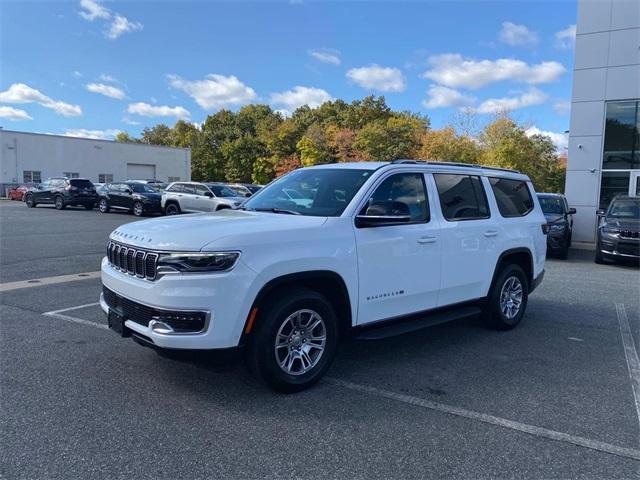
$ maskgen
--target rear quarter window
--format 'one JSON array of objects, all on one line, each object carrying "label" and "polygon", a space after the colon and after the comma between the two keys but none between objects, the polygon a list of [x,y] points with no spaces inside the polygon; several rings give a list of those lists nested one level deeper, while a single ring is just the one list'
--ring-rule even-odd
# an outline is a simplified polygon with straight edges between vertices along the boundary
[{"label": "rear quarter window", "polygon": [[482,183],[479,177],[474,175],[456,174],[448,174],[434,173],[433,175],[437,188],[443,216],[448,221],[473,220],[485,219],[490,217],[488,204]]},{"label": "rear quarter window", "polygon": [[504,217],[514,217],[525,216],[534,209],[534,202],[526,181],[503,178],[495,177],[488,177],[497,203],[500,214]]}]

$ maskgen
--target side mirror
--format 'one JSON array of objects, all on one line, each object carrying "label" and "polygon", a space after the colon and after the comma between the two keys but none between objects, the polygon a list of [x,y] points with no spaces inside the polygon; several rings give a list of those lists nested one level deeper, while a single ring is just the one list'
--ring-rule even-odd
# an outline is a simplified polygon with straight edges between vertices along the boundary
[{"label": "side mirror", "polygon": [[204,196],[210,198],[214,197],[212,196],[214,195],[210,192],[209,191],[205,192]]},{"label": "side mirror", "polygon": [[596,215],[599,217],[601,217],[605,216],[605,210],[600,209],[596,211]]},{"label": "side mirror", "polygon": [[357,228],[368,228],[395,225],[409,223],[411,219],[409,208],[404,202],[385,201],[373,203],[367,207],[365,214],[356,216],[355,224]]},{"label": "side mirror", "polygon": [[569,208],[567,213],[570,215],[573,215],[577,213],[576,209],[574,208]]},{"label": "side mirror", "polygon": [[247,198],[252,196],[252,193],[248,192],[243,195]]}]

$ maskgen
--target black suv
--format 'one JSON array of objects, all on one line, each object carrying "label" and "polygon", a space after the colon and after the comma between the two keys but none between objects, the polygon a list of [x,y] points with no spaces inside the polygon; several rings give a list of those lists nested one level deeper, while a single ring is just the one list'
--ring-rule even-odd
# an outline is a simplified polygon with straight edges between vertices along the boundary
[{"label": "black suv", "polygon": [[31,188],[25,195],[25,201],[28,207],[32,208],[39,204],[54,204],[56,209],[61,210],[69,206],[83,206],[88,210],[93,209],[98,199],[95,187],[92,182],[87,179],[75,178],[70,179],[65,177],[52,177],[36,187]]},{"label": "black suv", "polygon": [[562,258],[567,258],[568,254],[568,250],[571,245],[573,221],[573,215],[577,213],[575,208],[569,208],[565,195],[560,194],[550,193],[539,193],[537,196],[543,212],[549,226],[549,232],[547,236],[547,252]]},{"label": "black suv", "polygon": [[619,195],[613,198],[607,210],[598,210],[599,225],[597,232],[595,263],[602,263],[606,260],[628,259],[634,261],[640,260],[640,197],[633,197],[625,195]]},{"label": "black suv", "polygon": [[111,209],[116,209],[127,210],[137,216],[141,216],[148,213],[161,213],[161,193],[150,184],[138,182],[122,182],[118,183],[111,183],[99,192],[98,208],[100,212],[107,213]]}]

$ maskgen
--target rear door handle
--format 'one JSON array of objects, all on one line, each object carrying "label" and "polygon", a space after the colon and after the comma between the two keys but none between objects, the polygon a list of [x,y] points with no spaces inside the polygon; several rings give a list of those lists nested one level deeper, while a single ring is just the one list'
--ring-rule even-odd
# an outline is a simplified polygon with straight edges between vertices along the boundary
[{"label": "rear door handle", "polygon": [[492,237],[497,236],[499,232],[496,230],[489,230],[485,232],[484,231],[484,236],[487,237]]},{"label": "rear door handle", "polygon": [[422,237],[417,240],[418,243],[421,244],[435,243],[437,239],[437,237],[433,236],[424,236],[426,237]]}]

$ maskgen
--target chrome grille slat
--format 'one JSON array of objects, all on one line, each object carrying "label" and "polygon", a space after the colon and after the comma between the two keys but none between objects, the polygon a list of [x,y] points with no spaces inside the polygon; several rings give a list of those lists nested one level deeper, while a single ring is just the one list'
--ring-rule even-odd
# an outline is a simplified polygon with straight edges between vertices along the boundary
[{"label": "chrome grille slat", "polygon": [[139,278],[145,278],[152,281],[156,278],[157,262],[159,255],[158,253],[126,246],[110,241],[107,247],[107,259],[112,267],[130,275],[134,275]]}]

